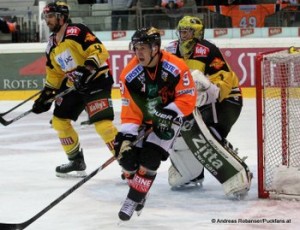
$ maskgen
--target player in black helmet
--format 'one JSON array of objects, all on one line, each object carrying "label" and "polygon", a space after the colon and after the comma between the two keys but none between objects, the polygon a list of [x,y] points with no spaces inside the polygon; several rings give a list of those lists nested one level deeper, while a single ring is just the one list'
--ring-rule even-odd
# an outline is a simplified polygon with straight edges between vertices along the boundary
[{"label": "player in black helmet", "polygon": [[[194,108],[196,99],[195,86],[187,66],[182,60],[173,55],[160,49],[161,43],[161,39],[159,30],[153,27],[138,29],[131,38],[131,49],[135,52],[135,56],[123,70],[120,76],[120,89],[122,98],[121,121],[120,131],[117,135],[115,141],[115,152],[129,185],[129,191],[121,209],[119,213],[119,218],[124,221],[129,220],[135,211],[139,212],[144,204],[145,198],[150,189],[152,184],[155,179],[160,163],[168,158],[168,152],[172,145],[177,133],[179,126],[173,124],[174,119],[181,118],[190,114]],[[130,143],[142,132],[152,127],[153,131],[136,147],[132,147]]]},{"label": "player in black helmet", "polygon": [[42,14],[51,32],[46,50],[46,80],[44,88],[40,96],[35,102],[33,106],[32,111],[37,114],[48,111],[52,104],[46,102],[56,94],[74,86],[75,90],[56,101],[52,119],[52,126],[56,130],[62,146],[70,162],[56,167],[56,172],[57,176],[65,177],[75,173],[75,176],[85,176],[85,172],[86,166],[80,144],[79,137],[73,126],[71,121],[75,121],[84,109],[88,112],[90,123],[94,124],[96,131],[101,137],[112,152],[114,153],[113,146],[113,141],[117,131],[113,123],[114,115],[111,97],[111,92],[113,81],[107,61],[109,57],[109,53],[101,42],[88,27],[82,24],[75,24],[69,23],[69,7],[65,2],[59,1],[47,4]]}]

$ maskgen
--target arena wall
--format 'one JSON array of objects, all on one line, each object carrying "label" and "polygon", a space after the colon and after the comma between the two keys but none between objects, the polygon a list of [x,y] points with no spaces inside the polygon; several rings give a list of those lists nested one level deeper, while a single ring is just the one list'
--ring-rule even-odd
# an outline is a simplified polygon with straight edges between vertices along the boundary
[{"label": "arena wall", "polygon": [[[46,43],[13,43],[8,44],[0,44],[0,61],[1,65],[0,74],[0,100],[23,100],[42,88],[44,82],[45,72],[45,60],[44,51],[46,47]],[[239,77],[244,97],[255,97],[255,58],[258,53],[290,47],[291,46],[300,47],[300,39],[290,38],[255,38],[247,39],[233,38],[229,39],[224,38],[220,39],[209,39],[219,47],[232,69],[236,72]],[[129,41],[102,41],[110,52],[110,57],[111,69],[115,80],[113,98],[119,98],[118,83],[118,76],[123,68],[134,55],[128,51]],[[162,48],[171,41],[172,40],[162,40]]]}]

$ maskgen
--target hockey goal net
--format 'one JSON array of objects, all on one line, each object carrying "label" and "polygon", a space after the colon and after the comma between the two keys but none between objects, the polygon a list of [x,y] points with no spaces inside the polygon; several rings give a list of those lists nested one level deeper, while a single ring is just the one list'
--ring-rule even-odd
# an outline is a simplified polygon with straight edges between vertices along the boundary
[{"label": "hockey goal net", "polygon": [[291,54],[286,50],[278,51],[259,54],[256,58],[256,82],[257,104],[257,133],[258,155],[258,196],[261,198],[285,198],[300,199],[300,53],[295,53]]}]

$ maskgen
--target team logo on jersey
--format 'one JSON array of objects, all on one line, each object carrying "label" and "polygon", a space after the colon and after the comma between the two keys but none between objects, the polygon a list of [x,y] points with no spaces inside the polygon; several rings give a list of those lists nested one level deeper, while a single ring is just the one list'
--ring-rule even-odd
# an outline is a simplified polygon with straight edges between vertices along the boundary
[{"label": "team logo on jersey", "polygon": [[77,27],[75,26],[70,26],[72,27],[68,27],[66,31],[66,37],[69,36],[78,36],[81,30]]},{"label": "team logo on jersey", "polygon": [[169,62],[165,61],[164,61],[162,65],[162,68],[168,71],[169,72],[175,77],[179,75],[179,71],[178,67]]},{"label": "team logo on jersey", "polygon": [[90,117],[96,114],[97,113],[102,111],[110,107],[110,103],[109,103],[108,99],[98,99],[100,100],[96,100],[91,102],[87,104],[87,111]]},{"label": "team logo on jersey", "polygon": [[72,56],[70,51],[68,49],[61,53],[60,53],[57,55],[55,57],[56,62],[59,64],[63,72],[68,72],[76,68],[77,66],[77,65],[74,60]]},{"label": "team logo on jersey", "polygon": [[87,33],[85,38],[85,42],[90,41],[92,42],[96,40],[96,37],[90,33]]},{"label": "team logo on jersey", "polygon": [[59,64],[63,72],[68,72],[76,68],[77,66],[77,65],[74,60],[70,51],[68,49],[61,53],[60,53],[57,55],[55,57],[56,62]]},{"label": "team logo on jersey", "polygon": [[195,47],[193,57],[207,57],[209,53],[210,49],[209,51],[209,48],[203,45],[199,44],[198,43]]},{"label": "team logo on jersey", "polygon": [[168,77],[168,73],[162,70],[161,75],[162,80],[165,82],[167,81]]},{"label": "team logo on jersey", "polygon": [[129,99],[123,98],[122,97],[121,102],[122,106],[129,106]]},{"label": "team logo on jersey", "polygon": [[132,71],[127,74],[125,78],[128,83],[129,83],[134,79],[140,74],[143,72],[143,67],[139,65],[137,65]]},{"label": "team logo on jersey", "polygon": [[225,62],[219,58],[216,57],[211,63],[209,66],[217,70],[220,70],[225,64]]}]

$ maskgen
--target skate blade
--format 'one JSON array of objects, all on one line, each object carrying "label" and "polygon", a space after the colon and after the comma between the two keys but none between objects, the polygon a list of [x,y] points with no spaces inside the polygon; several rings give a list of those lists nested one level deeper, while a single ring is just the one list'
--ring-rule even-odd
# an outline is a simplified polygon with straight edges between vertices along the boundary
[{"label": "skate blade", "polygon": [[84,171],[71,171],[73,172],[66,173],[62,173],[56,172],[56,176],[62,178],[83,178],[87,176],[86,172]]},{"label": "skate blade", "polygon": [[140,216],[141,215],[144,208],[144,206],[141,210],[137,211],[136,212],[137,216]]},{"label": "skate blade", "polygon": [[233,197],[237,200],[244,200],[248,195],[248,190],[244,190],[242,191],[238,191],[240,192],[233,193]]},{"label": "skate blade", "polygon": [[202,180],[201,182],[197,182],[197,183],[192,182],[188,184],[177,186],[175,186],[171,187],[171,190],[174,191],[192,190],[193,189],[201,189],[203,187]]}]

